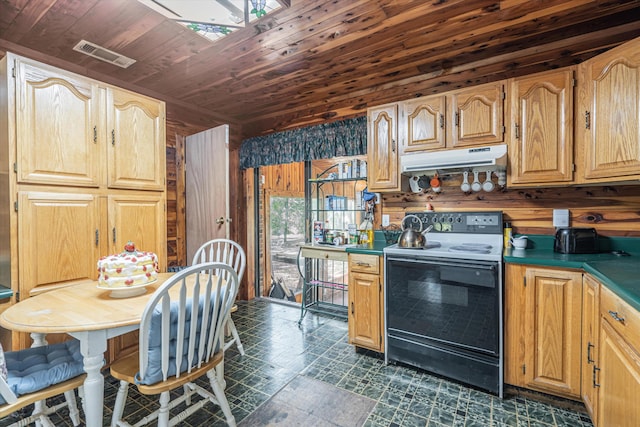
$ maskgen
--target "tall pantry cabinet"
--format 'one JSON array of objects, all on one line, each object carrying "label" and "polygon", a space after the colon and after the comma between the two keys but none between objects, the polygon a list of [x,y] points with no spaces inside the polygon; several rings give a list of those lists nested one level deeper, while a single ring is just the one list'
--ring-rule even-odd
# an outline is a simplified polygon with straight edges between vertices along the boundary
[{"label": "tall pantry cabinet", "polygon": [[[8,53],[0,62],[0,220],[0,284],[11,288],[14,293],[12,303],[54,288],[97,278],[97,261],[100,256],[121,252],[127,241],[134,241],[138,249],[158,253],[161,270],[166,266],[165,106],[162,102]],[[30,346],[28,337],[14,334],[12,348]]]}]

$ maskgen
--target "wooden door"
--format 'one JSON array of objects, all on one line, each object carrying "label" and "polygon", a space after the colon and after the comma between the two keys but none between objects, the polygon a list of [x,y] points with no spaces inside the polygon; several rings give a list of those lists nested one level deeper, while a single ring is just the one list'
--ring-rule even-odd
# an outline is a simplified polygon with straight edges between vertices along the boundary
[{"label": "wooden door", "polygon": [[504,103],[505,95],[502,82],[477,86],[456,92],[451,95],[451,109],[453,118],[453,128],[450,147],[457,148],[471,146],[503,143],[505,130],[504,121]]},{"label": "wooden door", "polygon": [[380,276],[376,274],[354,273],[350,273],[349,286],[348,290],[349,296],[349,318],[348,322],[349,330],[349,342],[354,345],[368,348],[377,351],[381,350],[382,335],[380,314],[381,294],[381,283]]},{"label": "wooden door", "polygon": [[398,156],[397,137],[397,104],[389,104],[368,110],[368,189],[371,191],[384,191],[399,190]]},{"label": "wooden door", "polygon": [[635,349],[628,344],[609,324],[607,320],[602,320],[600,332],[600,347],[599,354],[600,368],[598,380],[599,384],[597,426],[636,427],[640,418],[640,405],[638,405],[638,397],[640,393],[640,356]]},{"label": "wooden door", "polygon": [[640,38],[627,43],[609,52],[597,56],[584,63],[585,71],[584,82],[587,102],[586,111],[579,112],[584,115],[581,121],[576,120],[583,128],[586,147],[585,178],[590,179],[616,180],[609,177],[639,177],[640,171]]},{"label": "wooden door", "polygon": [[445,148],[446,124],[445,112],[446,104],[446,97],[442,95],[420,98],[410,101],[406,101],[401,104],[401,120],[400,127],[402,151],[405,153]]},{"label": "wooden door", "polygon": [[107,233],[107,238],[109,242],[109,253],[119,253],[124,251],[124,246],[128,241],[132,241],[138,250],[157,253],[160,271],[164,271],[166,267],[166,229],[165,200],[162,194],[149,192],[145,194],[134,194],[126,193],[108,195],[108,215],[109,223]]},{"label": "wooden door", "polygon": [[165,187],[166,150],[165,141],[165,103],[120,89],[110,88],[107,93],[107,113],[108,185],[111,188],[151,190],[163,191]]},{"label": "wooden door", "polygon": [[597,369],[599,365],[598,356],[599,345],[598,340],[600,324],[599,300],[600,290],[600,284],[590,276],[585,274],[583,277],[582,322],[582,399],[589,414],[592,420],[597,419],[597,414],[598,398],[597,400],[598,389],[596,385],[597,373]]},{"label": "wooden door", "polygon": [[525,322],[525,362],[526,366],[524,380],[527,387],[548,391],[568,397],[580,397],[581,376],[581,304],[582,274],[578,272],[548,269],[528,268],[526,272],[526,303],[524,308],[526,313]]},{"label": "wooden door", "polygon": [[100,209],[98,196],[90,194],[76,194],[44,192],[19,191],[18,198],[19,281],[19,299],[24,299],[62,284],[69,285],[78,282],[97,279],[97,261],[100,256],[100,242],[101,236],[99,228]]},{"label": "wooden door", "polygon": [[78,76],[35,65],[18,59],[16,63],[16,93],[15,108],[16,128],[17,178],[19,183],[31,183],[93,187],[99,186],[101,182],[101,166],[104,161],[105,150],[101,124],[98,117],[104,112],[101,108],[102,92],[96,83]]},{"label": "wooden door", "polygon": [[216,238],[228,238],[230,229],[229,202],[229,168],[228,164],[229,132],[228,125],[223,125],[187,137],[185,143],[186,159],[185,163],[186,177],[186,234],[187,262],[190,263],[196,251],[203,243]]},{"label": "wooden door", "polygon": [[566,69],[510,80],[511,105],[510,109],[512,124],[511,137],[509,141],[509,158],[510,162],[509,185],[542,183],[553,184],[573,181],[573,68]]}]

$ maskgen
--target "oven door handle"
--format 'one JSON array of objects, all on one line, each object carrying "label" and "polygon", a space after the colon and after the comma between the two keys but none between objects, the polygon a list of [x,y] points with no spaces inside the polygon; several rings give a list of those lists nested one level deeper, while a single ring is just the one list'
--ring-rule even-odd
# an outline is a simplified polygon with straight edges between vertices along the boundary
[{"label": "oven door handle", "polygon": [[453,267],[460,268],[472,268],[481,270],[496,271],[496,264],[482,264],[459,262],[454,262],[439,260],[430,260],[415,258],[402,258],[388,257],[388,261],[393,261],[406,263],[409,262],[413,262],[432,265]]}]

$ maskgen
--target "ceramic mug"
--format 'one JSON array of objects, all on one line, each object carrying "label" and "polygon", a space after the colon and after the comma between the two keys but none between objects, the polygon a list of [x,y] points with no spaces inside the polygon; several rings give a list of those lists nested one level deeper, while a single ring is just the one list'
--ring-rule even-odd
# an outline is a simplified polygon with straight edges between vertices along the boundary
[{"label": "ceramic mug", "polygon": [[525,249],[527,246],[527,236],[521,236],[517,237],[512,237],[511,239],[511,243],[514,249]]}]

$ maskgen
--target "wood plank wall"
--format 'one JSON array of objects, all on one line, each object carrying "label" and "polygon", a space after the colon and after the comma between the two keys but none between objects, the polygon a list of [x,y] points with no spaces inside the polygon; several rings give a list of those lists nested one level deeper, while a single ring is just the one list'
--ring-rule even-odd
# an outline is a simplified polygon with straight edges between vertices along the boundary
[{"label": "wood plank wall", "polygon": [[[460,175],[444,176],[442,192],[437,194],[430,191],[420,194],[410,193],[382,193],[382,213],[389,214],[391,223],[399,224],[405,212],[416,211],[424,211],[427,203],[431,203],[435,211],[478,210],[500,210],[504,212],[506,220],[511,221],[515,232],[525,234],[538,234],[553,235],[555,230],[552,224],[552,209],[570,209],[570,225],[574,227],[594,227],[600,235],[615,236],[640,237],[640,185],[620,185],[543,188],[494,190],[493,192],[463,193],[459,188],[461,181]],[[484,172],[480,176],[484,180]]]},{"label": "wood plank wall", "polygon": [[[511,221],[515,232],[525,234],[539,234],[552,235],[556,232],[552,224],[553,209],[569,209],[572,227],[593,227],[603,236],[615,236],[640,237],[640,184],[568,187],[542,187],[522,189],[513,188],[501,189],[497,186],[497,178],[492,178],[497,187],[493,192],[463,193],[459,187],[462,180],[461,175],[455,174],[442,177],[442,190],[439,194],[429,191],[418,194],[410,192],[382,193],[382,205],[376,208],[376,228],[380,227],[381,214],[389,214],[391,224],[399,224],[406,212],[425,211],[427,202],[431,204],[436,211],[449,211],[498,210],[503,211],[506,220]],[[278,165],[261,168],[261,172],[265,177],[264,191],[281,192],[299,191],[303,194],[304,188],[297,188],[304,176],[303,163],[285,165]],[[313,174],[319,173],[335,161],[313,162]],[[483,172],[480,179],[484,180]]]}]

